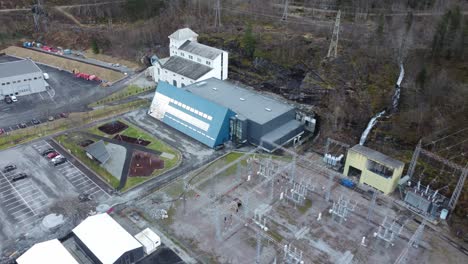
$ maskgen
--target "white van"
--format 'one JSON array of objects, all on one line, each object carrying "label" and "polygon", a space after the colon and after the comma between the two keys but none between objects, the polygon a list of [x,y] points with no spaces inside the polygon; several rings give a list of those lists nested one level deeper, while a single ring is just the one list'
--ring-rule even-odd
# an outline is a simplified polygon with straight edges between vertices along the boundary
[{"label": "white van", "polygon": [[47,80],[49,79],[49,77],[48,73],[43,73],[44,79]]}]

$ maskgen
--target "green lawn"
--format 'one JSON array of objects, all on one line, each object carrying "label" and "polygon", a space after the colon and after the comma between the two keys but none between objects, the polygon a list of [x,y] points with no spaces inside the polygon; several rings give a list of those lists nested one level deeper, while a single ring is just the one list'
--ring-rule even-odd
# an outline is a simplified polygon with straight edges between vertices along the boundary
[{"label": "green lawn", "polygon": [[112,94],[100,100],[89,105],[91,107],[95,107],[102,104],[109,103],[115,101],[121,100],[140,93],[155,89],[154,87],[142,87],[135,85],[129,85],[123,89]]},{"label": "green lawn", "polygon": [[[160,175],[176,166],[181,158],[179,152],[170,146],[139,128],[129,123],[119,119],[119,121],[128,125],[128,128],[120,132],[121,135],[137,138],[139,138],[142,140],[146,140],[152,142],[146,148],[157,151],[162,152],[168,153],[174,155],[174,158],[170,159],[163,157],[158,157],[164,161],[164,169],[155,170],[151,176],[147,177],[128,177],[127,182],[125,186],[121,191],[125,191],[143,182],[152,178]],[[87,128],[87,132],[109,138],[111,138],[115,135],[108,135],[99,130],[98,127],[102,126],[105,123],[102,123],[88,129]]]},{"label": "green lawn", "polygon": [[83,125],[87,123],[117,115],[142,107],[147,107],[150,103],[145,100],[139,100],[116,106],[107,106],[103,108],[86,112],[70,113],[69,118],[62,118],[55,120],[52,122],[45,122],[39,125],[30,127],[23,129],[19,129],[0,136],[0,149],[4,149],[48,135],[56,133]]},{"label": "green lawn", "polygon": [[119,180],[117,179],[110,173],[104,168],[99,165],[96,161],[90,159],[86,154],[86,153],[82,147],[78,145],[79,141],[85,139],[79,135],[75,133],[71,133],[69,134],[65,134],[55,137],[55,140],[61,144],[61,145],[82,162],[100,176],[108,183],[113,187],[116,188],[119,186]]}]

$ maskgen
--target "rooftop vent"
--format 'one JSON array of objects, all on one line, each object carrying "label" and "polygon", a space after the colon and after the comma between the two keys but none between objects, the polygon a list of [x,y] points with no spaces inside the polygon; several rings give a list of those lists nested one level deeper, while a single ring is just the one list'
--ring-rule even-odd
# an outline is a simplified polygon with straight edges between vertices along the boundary
[{"label": "rooftop vent", "polygon": [[215,87],[211,88],[215,91],[217,91],[219,89]]},{"label": "rooftop vent", "polygon": [[200,82],[195,85],[199,87],[204,85],[207,83],[204,81],[202,82]]},{"label": "rooftop vent", "polygon": [[244,100],[246,99],[241,97],[240,100],[242,101],[246,101]]},{"label": "rooftop vent", "polygon": [[271,112],[272,110],[273,109],[267,108],[265,108],[266,111]]}]

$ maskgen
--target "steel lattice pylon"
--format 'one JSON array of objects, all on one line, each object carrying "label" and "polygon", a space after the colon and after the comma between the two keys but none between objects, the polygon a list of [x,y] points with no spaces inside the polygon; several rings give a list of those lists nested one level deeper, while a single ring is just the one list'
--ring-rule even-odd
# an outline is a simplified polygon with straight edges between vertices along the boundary
[{"label": "steel lattice pylon", "polygon": [[339,38],[340,20],[341,12],[342,11],[338,10],[332,36],[331,41],[327,55],[327,59],[328,58],[332,57],[335,58],[337,57],[337,47]]}]

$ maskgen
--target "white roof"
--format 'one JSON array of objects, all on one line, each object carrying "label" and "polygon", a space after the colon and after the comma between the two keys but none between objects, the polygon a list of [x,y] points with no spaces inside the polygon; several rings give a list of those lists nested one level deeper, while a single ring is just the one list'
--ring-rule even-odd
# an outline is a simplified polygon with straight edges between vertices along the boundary
[{"label": "white roof", "polygon": [[103,264],[113,263],[126,252],[143,246],[111,217],[107,213],[103,213],[88,217],[83,222],[73,229],[73,232],[86,246]]},{"label": "white roof", "polygon": [[155,250],[157,246],[159,246],[161,242],[160,237],[149,228],[146,228],[135,236],[135,237],[144,247],[147,253],[149,253]]},{"label": "white roof", "polygon": [[189,39],[193,37],[198,37],[198,34],[193,31],[189,28],[183,28],[181,29],[180,29],[171,34],[169,37],[170,38],[178,40],[185,40]]},{"label": "white roof", "polygon": [[58,264],[79,264],[59,241],[58,239],[54,239],[36,244],[27,251],[15,261],[19,264],[35,264],[39,263]]}]

